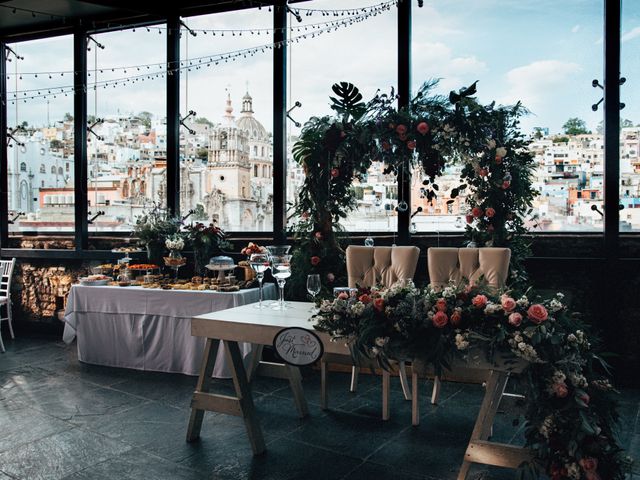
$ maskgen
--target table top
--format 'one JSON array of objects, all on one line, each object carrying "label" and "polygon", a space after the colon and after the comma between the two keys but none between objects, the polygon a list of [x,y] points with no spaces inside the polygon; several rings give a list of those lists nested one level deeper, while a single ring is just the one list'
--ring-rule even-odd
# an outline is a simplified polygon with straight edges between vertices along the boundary
[{"label": "table top", "polygon": [[[286,302],[294,307],[283,311],[268,308],[258,309],[251,305],[246,305],[218,311],[197,316],[192,318],[191,325],[192,335],[197,336],[224,340],[249,342],[254,344],[271,345],[276,334],[281,330],[285,328],[295,327],[313,330],[313,324],[310,320],[312,314],[309,309],[314,305],[310,302]],[[347,346],[342,342],[333,342],[327,334],[314,331],[322,340],[327,353],[350,354]]]}]

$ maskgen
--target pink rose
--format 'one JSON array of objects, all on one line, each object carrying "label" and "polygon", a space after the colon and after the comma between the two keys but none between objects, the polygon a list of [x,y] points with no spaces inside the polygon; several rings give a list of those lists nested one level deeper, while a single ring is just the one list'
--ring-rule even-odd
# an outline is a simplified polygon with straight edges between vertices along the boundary
[{"label": "pink rose", "polygon": [[592,457],[583,457],[579,462],[580,465],[585,472],[593,471],[597,470],[598,465],[598,461],[596,458]]},{"label": "pink rose", "polygon": [[349,296],[346,292],[340,292],[337,298],[339,299],[346,300],[350,297]]},{"label": "pink rose", "polygon": [[447,309],[447,303],[445,299],[441,298],[436,301],[436,307],[438,311],[440,311],[445,312]]},{"label": "pink rose", "polygon": [[461,323],[462,319],[462,317],[459,311],[458,312],[457,310],[453,312],[450,319],[453,326],[457,327]]},{"label": "pink rose", "polygon": [[384,309],[384,301],[382,298],[378,297],[373,302],[374,308],[379,311],[383,311]]},{"label": "pink rose", "polygon": [[417,126],[417,130],[420,134],[425,135],[429,132],[430,128],[427,122],[422,121],[424,122],[420,122]]},{"label": "pink rose", "polygon": [[309,212],[303,212],[302,214],[302,218],[304,219],[308,219],[310,216]]},{"label": "pink rose", "polygon": [[504,180],[502,184],[502,188],[505,190],[509,188],[511,183],[512,182]]},{"label": "pink rose", "polygon": [[412,140],[407,142],[407,148],[411,150],[415,149],[416,147],[416,142]]},{"label": "pink rose", "polygon": [[516,301],[512,298],[508,296],[504,295],[501,298],[501,305],[505,312],[511,312],[515,309],[516,305]]},{"label": "pink rose", "polygon": [[327,277],[327,281],[331,283],[335,281],[335,275],[332,273],[328,273],[326,277]]},{"label": "pink rose", "polygon": [[477,218],[482,216],[484,213],[484,211],[479,207],[474,207],[472,210],[472,215]]},{"label": "pink rose", "polygon": [[314,235],[317,240],[321,240],[323,237],[323,236],[322,232],[318,231],[314,233]]},{"label": "pink rose", "polygon": [[371,302],[371,297],[367,294],[363,294],[357,299],[365,305]]},{"label": "pink rose", "polygon": [[315,266],[317,266],[320,262],[321,261],[320,257],[316,256],[312,256],[310,260],[312,265]]},{"label": "pink rose", "polygon": [[340,172],[338,168],[334,168],[330,170],[331,177],[335,178],[339,176],[340,174]]},{"label": "pink rose", "polygon": [[521,323],[523,318],[521,314],[516,312],[509,314],[508,320],[509,324],[516,327],[520,326]]},{"label": "pink rose", "polygon": [[554,383],[552,387],[553,393],[559,398],[565,398],[568,394],[568,389],[567,385],[563,382],[559,383]]},{"label": "pink rose", "polygon": [[485,214],[488,218],[490,218],[494,217],[496,212],[493,208],[490,207],[486,209]]},{"label": "pink rose", "polygon": [[534,304],[529,307],[527,312],[527,316],[532,322],[536,324],[540,324],[546,321],[548,317],[548,313],[546,309],[543,305],[539,304]]},{"label": "pink rose", "polygon": [[477,308],[483,308],[487,305],[488,301],[487,297],[484,295],[479,294],[472,298],[472,305],[476,307]]},{"label": "pink rose", "polygon": [[442,328],[446,326],[448,322],[448,318],[447,314],[442,311],[437,311],[432,318],[432,321],[435,327],[440,328]]},{"label": "pink rose", "polygon": [[401,124],[400,124],[396,127],[396,131],[399,135],[403,135],[407,133],[407,128],[405,125]]}]

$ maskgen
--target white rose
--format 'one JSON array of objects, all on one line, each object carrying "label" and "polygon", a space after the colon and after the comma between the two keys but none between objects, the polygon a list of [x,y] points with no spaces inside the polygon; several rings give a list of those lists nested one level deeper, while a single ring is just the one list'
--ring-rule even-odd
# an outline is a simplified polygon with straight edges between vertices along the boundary
[{"label": "white rose", "polygon": [[500,147],[496,149],[496,156],[501,157],[505,157],[507,154],[507,149],[504,147]]}]

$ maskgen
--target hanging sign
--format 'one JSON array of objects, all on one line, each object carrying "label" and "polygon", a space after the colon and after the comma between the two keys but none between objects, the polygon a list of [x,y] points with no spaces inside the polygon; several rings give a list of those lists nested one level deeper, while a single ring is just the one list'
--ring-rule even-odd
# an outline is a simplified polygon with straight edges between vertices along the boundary
[{"label": "hanging sign", "polygon": [[277,353],[283,361],[291,365],[298,366],[303,366],[310,365],[317,361],[323,355],[323,344],[319,337],[312,331],[306,329],[295,327],[283,329],[276,334],[273,341],[273,345]]}]

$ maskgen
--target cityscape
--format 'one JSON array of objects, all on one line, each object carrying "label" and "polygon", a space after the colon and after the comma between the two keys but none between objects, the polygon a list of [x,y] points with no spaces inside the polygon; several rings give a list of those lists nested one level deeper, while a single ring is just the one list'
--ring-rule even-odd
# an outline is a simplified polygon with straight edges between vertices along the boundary
[{"label": "cityscape", "polygon": [[[180,196],[181,215],[196,221],[215,222],[226,231],[269,231],[273,224],[273,159],[272,134],[266,130],[259,118],[268,116],[271,112],[254,112],[252,95],[247,91],[235,105],[230,93],[226,94],[226,106],[219,119],[190,118],[186,129],[181,129]],[[94,135],[89,135],[87,158],[87,190],[92,232],[131,232],[138,217],[156,205],[164,206],[166,195],[166,119],[146,111],[92,119]],[[536,159],[534,186],[538,192],[529,226],[533,231],[602,231],[604,136],[600,133],[549,133],[548,128],[540,127],[531,132],[530,148]],[[20,144],[10,149],[8,174],[11,232],[68,232],[74,230],[74,195],[73,118],[67,113],[64,118],[49,125],[37,127],[23,124],[13,135]],[[396,177],[383,173],[383,165],[373,163],[365,182],[354,184],[358,207],[343,223],[345,230],[359,232],[394,232],[397,225],[398,186]],[[450,202],[447,193],[459,184],[460,167],[450,166],[439,181],[440,193],[437,199],[428,201],[420,196],[421,176],[415,171],[412,183],[412,233],[464,231],[466,204],[463,194]],[[640,128],[627,121],[620,131],[621,183],[621,231],[640,230]],[[290,152],[296,136],[288,137],[287,200],[291,205],[304,178],[304,172],[294,162]]]}]

